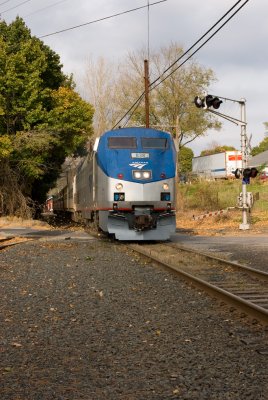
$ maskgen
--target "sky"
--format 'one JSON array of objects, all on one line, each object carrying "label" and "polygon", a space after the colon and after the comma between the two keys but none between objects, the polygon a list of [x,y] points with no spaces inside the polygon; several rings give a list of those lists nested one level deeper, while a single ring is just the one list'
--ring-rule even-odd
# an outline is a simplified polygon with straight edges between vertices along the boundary
[{"label": "sky", "polygon": [[[83,81],[88,59],[97,60],[100,56],[115,63],[121,63],[127,54],[148,45],[148,35],[150,48],[154,51],[175,42],[187,49],[197,40],[235,4],[235,0],[216,1],[208,0],[201,2],[197,0],[167,0],[150,7],[149,16],[147,7],[135,11],[53,35],[42,37],[43,41],[60,56],[64,73],[73,73],[79,92],[83,95]],[[268,67],[268,28],[267,17],[268,5],[267,0],[249,0],[241,10],[194,56],[194,60],[205,68],[210,68],[214,71],[217,81],[210,86],[208,93],[230,99],[223,102],[219,111],[223,113],[239,119],[240,111],[239,99],[246,99],[247,136],[251,138],[251,147],[258,145],[266,136],[264,122],[268,122]],[[0,0],[0,17],[9,24],[18,15],[22,17],[33,35],[39,37],[126,11],[150,4],[158,0]],[[190,146],[196,155],[215,144],[233,146],[240,150],[241,142],[241,127],[220,118],[223,125],[220,131],[208,131],[205,136],[194,141]],[[234,9],[244,4],[244,0]]]}]

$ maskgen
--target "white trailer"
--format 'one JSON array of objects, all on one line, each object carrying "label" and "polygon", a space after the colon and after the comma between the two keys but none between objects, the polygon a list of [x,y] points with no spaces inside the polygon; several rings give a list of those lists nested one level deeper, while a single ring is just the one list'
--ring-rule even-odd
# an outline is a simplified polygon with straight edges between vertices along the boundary
[{"label": "white trailer", "polygon": [[210,155],[195,157],[192,160],[192,173],[197,176],[206,179],[221,179],[234,178],[234,173],[237,168],[242,168],[242,156],[241,151],[233,150],[235,151],[227,151]]}]

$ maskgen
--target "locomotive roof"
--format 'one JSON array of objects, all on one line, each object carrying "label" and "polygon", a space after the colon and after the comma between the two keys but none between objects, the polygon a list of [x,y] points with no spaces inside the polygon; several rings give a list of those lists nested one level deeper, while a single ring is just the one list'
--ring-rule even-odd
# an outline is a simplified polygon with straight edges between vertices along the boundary
[{"label": "locomotive roof", "polygon": [[[118,172],[124,176],[123,180],[141,182],[137,179],[133,178],[132,173],[132,169],[154,170],[154,176],[142,183],[149,183],[154,181],[161,180],[161,174],[165,175],[166,179],[173,178],[175,174],[176,156],[175,147],[170,133],[148,128],[138,128],[122,128],[106,132],[99,138],[99,142],[97,148],[97,161],[98,165],[104,172],[107,176],[118,179]],[[112,138],[118,138],[119,140],[115,142]],[[121,142],[123,138],[129,140]]]},{"label": "locomotive roof", "polygon": [[151,128],[139,127],[129,127],[125,128],[120,128],[113,130],[105,132],[101,137],[106,136],[135,136],[140,137],[145,135],[148,136],[165,136],[163,137],[170,136],[171,138],[171,134],[168,132],[166,132],[159,130]]}]

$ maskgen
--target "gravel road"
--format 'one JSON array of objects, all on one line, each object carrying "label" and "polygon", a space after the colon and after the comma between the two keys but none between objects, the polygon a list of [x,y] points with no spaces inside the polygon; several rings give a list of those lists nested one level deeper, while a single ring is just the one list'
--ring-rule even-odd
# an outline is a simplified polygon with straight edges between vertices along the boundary
[{"label": "gravel road", "polygon": [[232,314],[224,305],[214,304],[211,298],[182,282],[176,277],[149,264],[120,245],[104,240],[51,240],[25,243],[2,251],[0,256],[1,316],[0,326],[1,334],[0,340],[1,400],[104,400],[155,400],[175,399],[222,400],[268,400],[268,361],[267,330],[240,317],[235,310]]}]

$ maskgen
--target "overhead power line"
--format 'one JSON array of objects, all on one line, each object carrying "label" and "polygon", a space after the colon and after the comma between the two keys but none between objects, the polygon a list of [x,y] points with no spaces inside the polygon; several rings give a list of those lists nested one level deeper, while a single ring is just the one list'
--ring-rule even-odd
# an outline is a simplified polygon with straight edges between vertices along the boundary
[{"label": "overhead power line", "polygon": [[[242,0],[239,0],[203,35],[186,51],[174,62],[157,78],[149,85],[149,91],[151,91],[161,84],[163,82],[172,75],[175,71],[181,67],[201,49],[204,45],[224,27],[234,16],[249,0],[247,0],[227,19],[208,39],[202,44],[185,60],[174,69],[173,69],[171,73],[166,76],[159,82],[154,86],[153,85],[169,70],[188,53],[203,39],[230,13]],[[138,107],[143,98],[145,94],[145,90],[133,105],[124,116],[118,123],[120,123],[127,115],[131,111],[132,111],[124,126],[127,124]]]},{"label": "overhead power line", "polygon": [[54,7],[64,2],[69,1],[67,0],[61,0],[57,2],[49,5],[40,9],[38,9],[28,14],[23,17],[24,18],[28,17],[39,12],[46,10],[46,9]]},{"label": "overhead power line", "polygon": [[[157,87],[169,77],[178,69],[181,67],[191,58],[206,44],[242,9],[246,4],[250,0],[246,0],[216,31],[212,34],[192,53],[188,56],[186,60],[185,60],[174,69],[166,76],[162,79],[163,75],[167,72],[177,63],[191,51],[198,44],[229,14],[235,9],[242,0],[239,0],[210,28],[187,50],[176,60],[158,77],[154,81],[150,83],[149,87],[150,92]],[[136,110],[139,106],[145,94],[145,90],[123,116],[114,126],[113,129],[125,119],[130,112],[132,112],[124,125],[126,125]],[[162,81],[158,82],[160,78]]]},{"label": "overhead power line", "polygon": [[5,4],[9,2],[10,1],[12,0],[7,0],[5,1],[1,3],[0,2],[0,6]]},{"label": "overhead power line", "polygon": [[[50,36],[54,35],[71,30],[76,29],[81,27],[99,22],[116,17],[122,15],[143,9],[149,7],[146,5],[144,6],[143,6],[131,9],[118,13],[108,16],[98,19],[81,24],[68,28],[51,33],[45,35],[39,36],[39,39]],[[160,3],[166,2],[168,0],[160,0],[150,4],[150,6],[156,5]],[[26,0],[29,1],[31,0]]]},{"label": "overhead power line", "polygon": [[[246,0],[225,22],[212,34],[192,53],[190,55],[187,59],[180,64],[159,82],[154,86],[153,86],[161,77],[161,76],[156,79],[155,81],[150,84],[150,90],[152,90],[158,86],[163,82],[169,77],[178,69],[188,61],[194,55],[223,28],[248,2],[250,0]],[[194,47],[217,25],[215,24],[206,34],[202,36],[199,41],[198,41],[189,49],[187,51],[184,55],[180,57],[170,66],[165,70],[163,74],[164,74],[174,66],[177,62],[181,60],[183,56],[187,54]],[[239,0],[232,8],[232,9],[238,4],[241,0]],[[221,22],[224,17],[222,17],[217,23]],[[226,13],[225,16],[227,15]]]},{"label": "overhead power line", "polygon": [[[17,8],[22,5],[31,1],[32,0],[26,0],[18,4],[17,5],[10,8],[0,13],[0,15],[12,10]],[[3,2],[2,4],[4,4]]]}]

